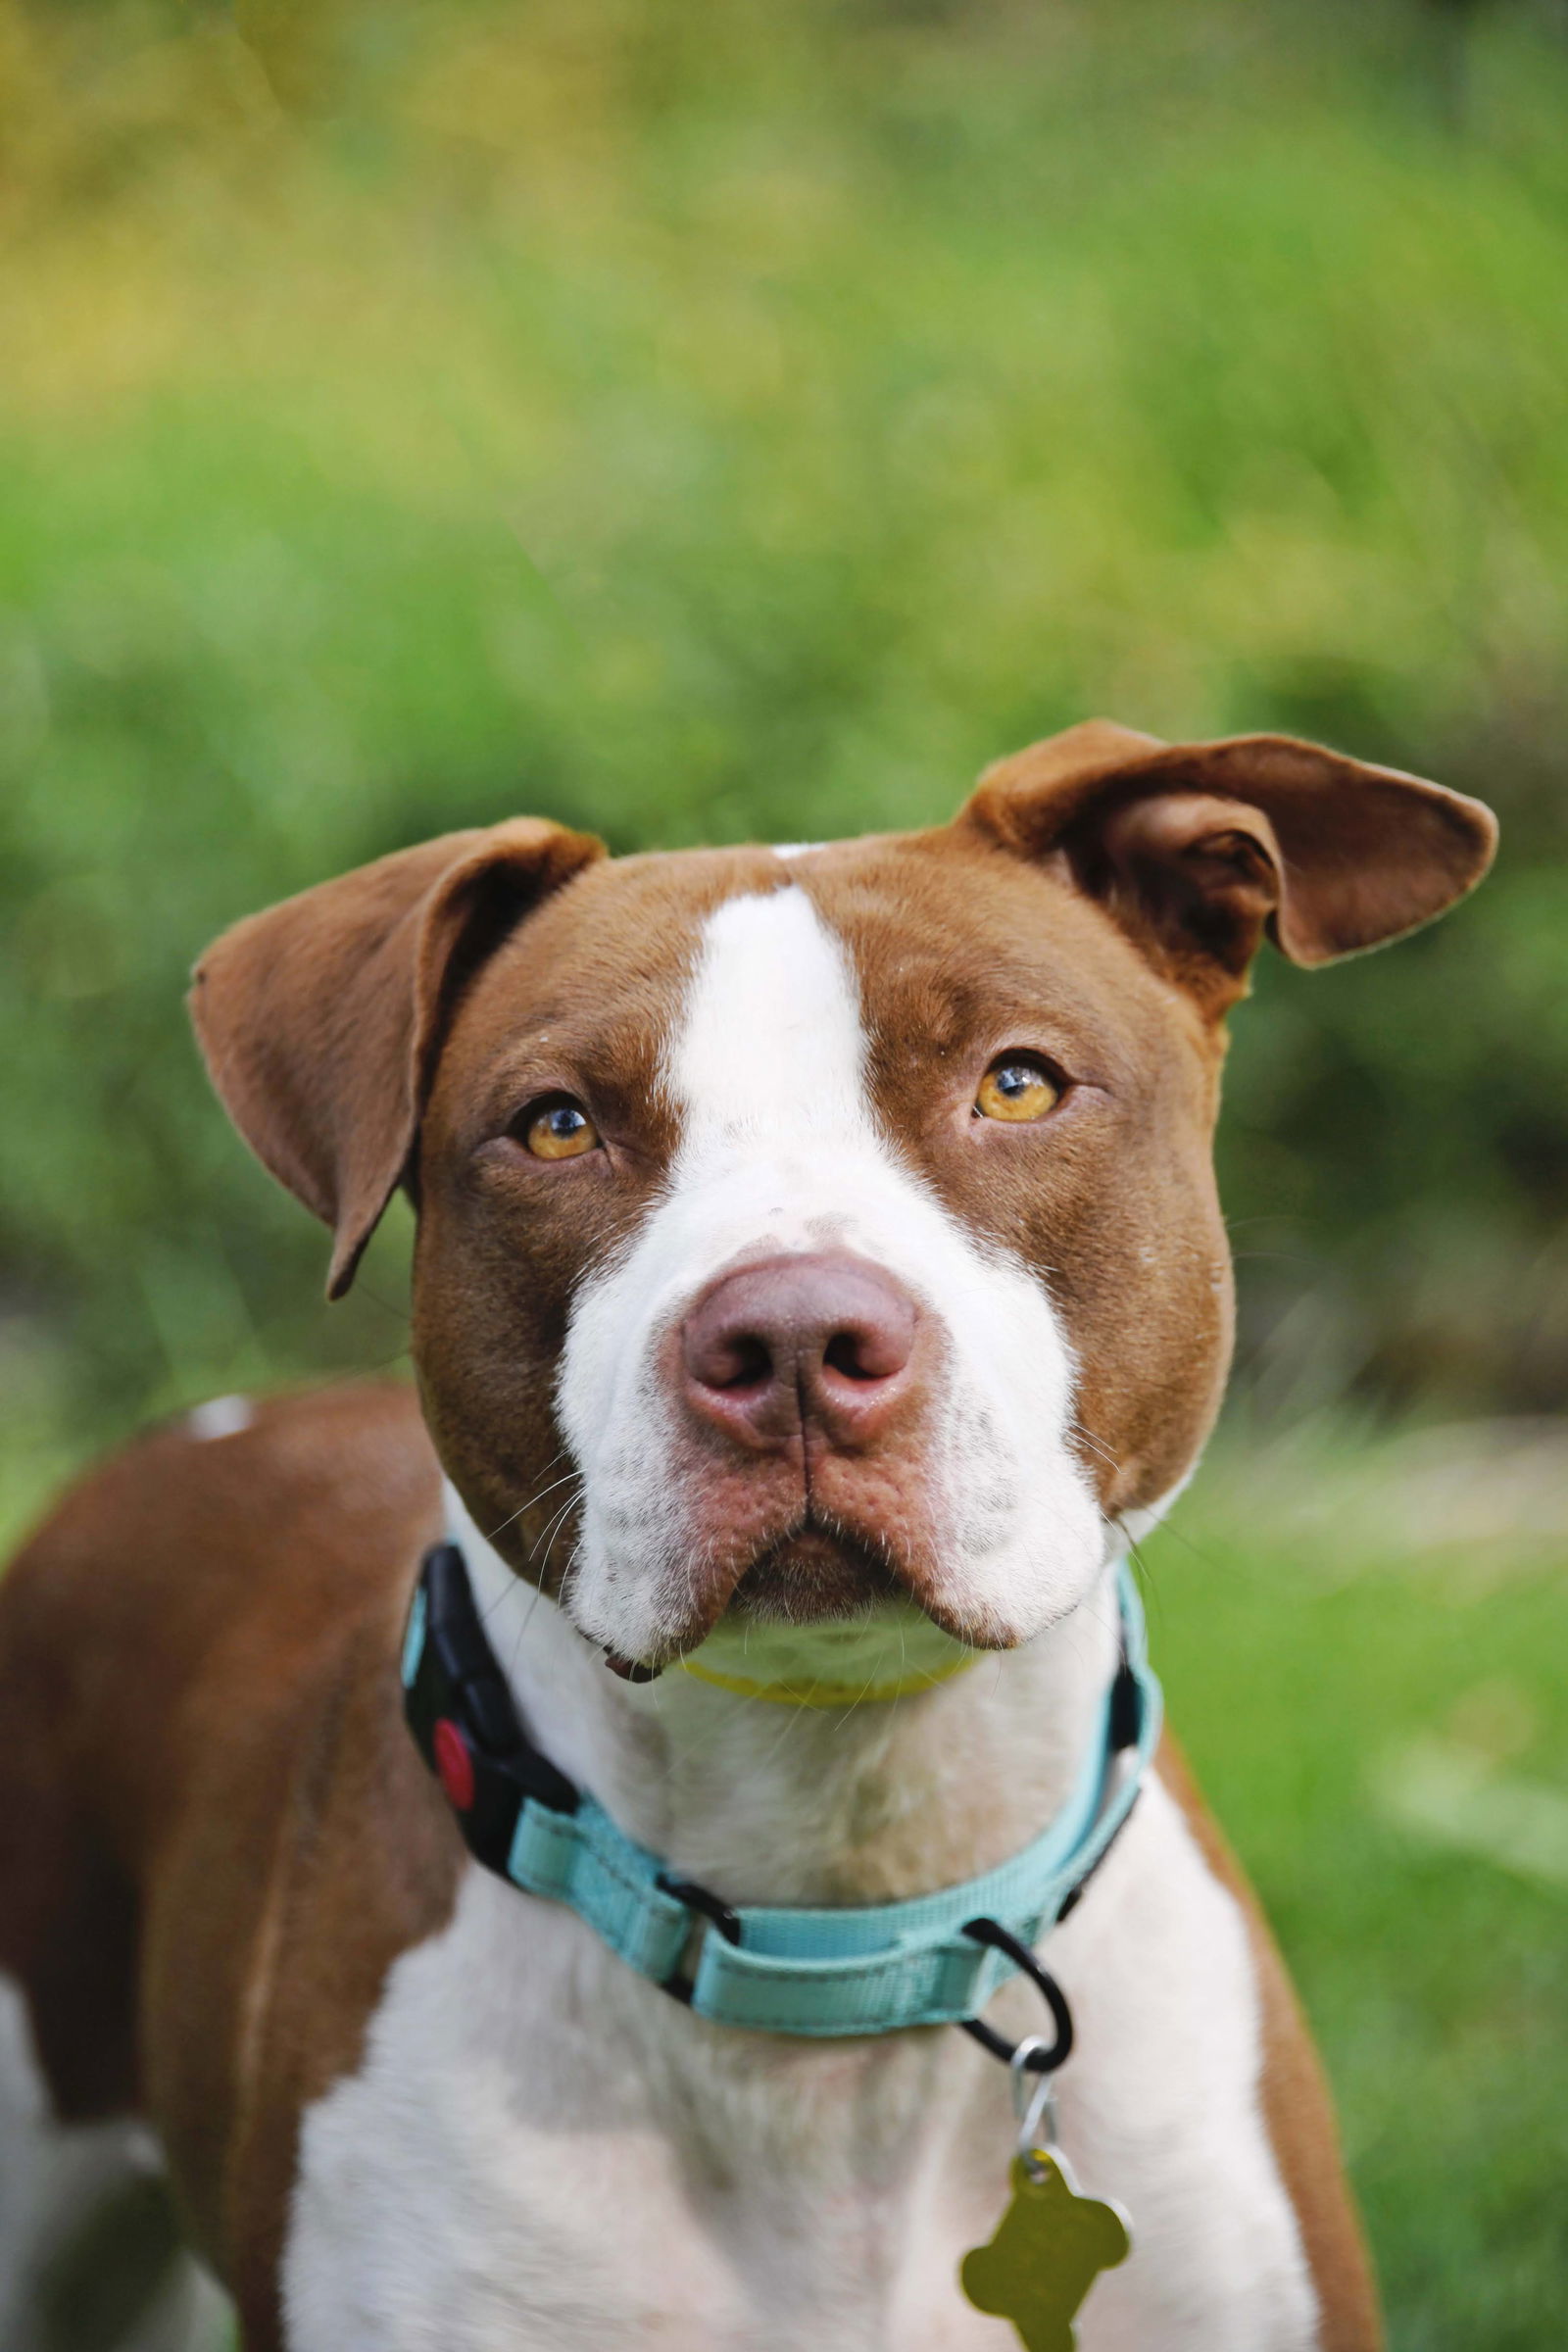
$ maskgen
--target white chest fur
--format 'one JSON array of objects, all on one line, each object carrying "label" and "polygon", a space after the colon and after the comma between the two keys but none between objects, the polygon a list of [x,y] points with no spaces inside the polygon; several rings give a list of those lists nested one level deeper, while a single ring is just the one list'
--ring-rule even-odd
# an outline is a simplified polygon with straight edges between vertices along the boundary
[{"label": "white chest fur", "polygon": [[[704,2024],[624,1969],[572,1914],[523,1896],[472,1867],[448,1929],[402,1958],[390,1975],[361,2067],[307,2114],[284,2277],[289,2352],[566,2352],[620,2343],[676,2344],[701,2352],[1003,2352],[1011,2330],[967,2309],[956,2284],[960,2253],[992,2232],[1004,2201],[1011,2126],[1004,2071],[951,2029],[842,2045],[748,2035]],[[1094,2287],[1079,2323],[1080,2352],[1303,2352],[1316,2341],[1315,2304],[1296,2226],[1259,2118],[1257,2007],[1245,1926],[1234,1902],[1209,1875],[1174,1804],[1155,1783],[1079,1913],[1053,1937],[1052,1958],[1076,2010],[1080,2044],[1061,2080],[1062,2135],[1087,2189],[1119,2196],[1135,2221],[1134,2256]],[[1032,2031],[1034,1995],[1015,1983],[993,2007],[1004,2029]]]}]

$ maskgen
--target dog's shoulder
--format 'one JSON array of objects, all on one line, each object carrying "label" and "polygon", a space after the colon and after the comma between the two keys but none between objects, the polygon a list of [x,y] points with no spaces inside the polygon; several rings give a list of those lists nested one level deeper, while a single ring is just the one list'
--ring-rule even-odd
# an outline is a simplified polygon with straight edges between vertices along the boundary
[{"label": "dog's shoulder", "polygon": [[91,1819],[96,1837],[133,1882],[171,1841],[171,1795],[187,1804],[237,1774],[272,1802],[308,1748],[344,1716],[352,1687],[368,1682],[383,1714],[396,1726],[395,1652],[421,1550],[440,1529],[440,1479],[412,1390],[394,1383],[351,1384],[251,1404],[233,1398],[147,1434],[67,1494],[0,1582],[0,1678],[9,1721],[59,1806]]},{"label": "dog's shoulder", "polygon": [[65,1642],[81,1658],[97,1649],[149,1666],[136,1638],[146,1612],[158,1611],[161,1654],[207,1646],[216,1629],[268,1617],[283,1638],[307,1615],[334,1616],[382,1590],[439,1512],[439,1474],[412,1387],[390,1382],[355,1382],[265,1399],[222,1397],[138,1437],[69,1490],[24,1547],[0,1587],[0,1641]]}]

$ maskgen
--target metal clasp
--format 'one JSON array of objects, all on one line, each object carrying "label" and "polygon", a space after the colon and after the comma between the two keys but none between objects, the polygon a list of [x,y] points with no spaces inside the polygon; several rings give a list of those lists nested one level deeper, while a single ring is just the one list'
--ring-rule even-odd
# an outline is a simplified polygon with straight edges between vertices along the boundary
[{"label": "metal clasp", "polygon": [[1041,2171],[1035,2161],[1037,2153],[1054,2147],[1057,2135],[1053,2072],[1036,2070],[1041,2057],[1049,2056],[1048,2046],[1039,2036],[1021,2039],[1008,2062],[1013,2112],[1018,2123],[1017,2153],[1034,2179]]}]

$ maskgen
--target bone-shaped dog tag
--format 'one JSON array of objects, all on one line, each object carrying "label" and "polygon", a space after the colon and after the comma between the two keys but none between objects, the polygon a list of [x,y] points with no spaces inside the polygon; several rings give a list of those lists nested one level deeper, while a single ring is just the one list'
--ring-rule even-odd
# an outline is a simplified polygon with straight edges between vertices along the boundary
[{"label": "bone-shaped dog tag", "polygon": [[966,2253],[960,2268],[961,2288],[975,2309],[1011,2321],[1028,2352],[1075,2352],[1072,2321],[1099,2274],[1123,2262],[1132,2244],[1126,2219],[1115,2206],[1077,2194],[1059,2151],[1036,2149],[1015,2159],[1011,2169],[1013,2199],[991,2241]]}]

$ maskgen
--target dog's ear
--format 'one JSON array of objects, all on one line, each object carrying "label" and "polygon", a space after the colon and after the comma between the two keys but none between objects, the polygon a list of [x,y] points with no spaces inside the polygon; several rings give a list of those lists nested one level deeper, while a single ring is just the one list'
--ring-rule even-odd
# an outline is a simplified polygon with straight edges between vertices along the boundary
[{"label": "dog's ear", "polygon": [[243,920],[220,937],[198,962],[188,1003],[213,1083],[239,1131],[266,1166],[335,1233],[327,1296],[339,1298],[408,1163],[445,1029],[461,989],[482,959],[536,904],[605,853],[597,841],[544,820],[519,818],[486,829],[456,833],[390,856]]},{"label": "dog's ear", "polygon": [[1263,734],[1177,746],[1097,719],[1028,748],[988,768],[956,823],[1016,854],[1049,861],[1103,906],[1151,957],[1217,1018],[1245,990],[1249,965],[1265,932],[1291,960],[1309,966],[1377,946],[1432,919],[1476,885],[1492,860],[1497,826],[1489,808],[1472,799],[1399,771],[1372,766],[1293,738]]}]

